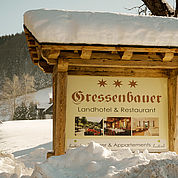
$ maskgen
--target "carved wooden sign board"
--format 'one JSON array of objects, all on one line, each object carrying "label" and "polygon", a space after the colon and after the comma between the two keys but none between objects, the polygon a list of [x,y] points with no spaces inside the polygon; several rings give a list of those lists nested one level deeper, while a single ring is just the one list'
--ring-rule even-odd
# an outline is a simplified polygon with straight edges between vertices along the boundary
[{"label": "carved wooden sign board", "polygon": [[108,148],[115,150],[126,148],[130,148],[133,150],[142,150],[147,149],[153,152],[176,151],[176,143],[178,140],[176,133],[177,126],[176,122],[176,92],[178,68],[178,47],[142,46],[134,45],[80,44],[68,44],[45,42],[39,42],[25,24],[24,27],[25,33],[32,61],[42,69],[45,73],[52,73],[53,77],[53,153],[50,155],[59,155],[64,154],[67,149],[75,147],[81,144],[88,144],[91,140],[95,141]]}]

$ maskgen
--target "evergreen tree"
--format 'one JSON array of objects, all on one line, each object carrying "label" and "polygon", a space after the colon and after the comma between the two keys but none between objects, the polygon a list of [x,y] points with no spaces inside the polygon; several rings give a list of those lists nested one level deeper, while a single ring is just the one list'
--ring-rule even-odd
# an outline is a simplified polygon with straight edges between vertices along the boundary
[{"label": "evergreen tree", "polygon": [[24,102],[22,102],[21,105],[17,106],[14,113],[13,118],[13,120],[32,120],[37,119],[37,105],[32,102],[30,103],[28,107],[26,106]]},{"label": "evergreen tree", "polygon": [[35,104],[32,102],[31,102],[28,108],[27,118],[28,120],[32,120],[37,119],[37,104]]},{"label": "evergreen tree", "polygon": [[16,108],[13,116],[13,120],[25,120],[27,117],[28,109],[23,101],[20,106],[16,106],[18,107]]}]

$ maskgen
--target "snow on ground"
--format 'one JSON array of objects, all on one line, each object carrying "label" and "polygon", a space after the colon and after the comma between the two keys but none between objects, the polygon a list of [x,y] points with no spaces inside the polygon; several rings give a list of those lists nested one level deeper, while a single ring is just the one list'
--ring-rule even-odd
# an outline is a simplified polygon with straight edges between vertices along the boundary
[{"label": "snow on ground", "polygon": [[46,158],[47,151],[52,149],[52,120],[22,120],[20,121],[7,121],[0,124],[0,178],[5,178],[11,175],[19,177],[23,175],[28,175],[28,176],[32,174],[35,163],[44,161]]},{"label": "snow on ground", "polygon": [[52,141],[51,138],[52,138],[51,129],[52,131],[51,125],[52,127],[52,120],[20,120],[18,121],[7,121],[0,125],[0,150],[4,152],[10,153],[22,150],[31,148],[39,145],[40,144],[45,144]]},{"label": "snow on ground", "polygon": [[28,29],[35,37],[39,42],[59,43],[88,44],[96,44],[119,45],[135,45],[158,46],[178,46],[178,31],[177,33],[178,25],[178,19],[174,18],[149,16],[143,16],[114,13],[104,12],[75,11],[55,10],[51,10],[39,9],[37,10],[33,10],[27,11],[24,15],[24,23]]},{"label": "snow on ground", "polygon": [[178,178],[178,155],[173,152],[167,152],[159,154],[155,153],[149,153],[146,150],[142,153],[137,152],[133,153],[130,149],[125,149],[114,152],[107,149],[92,141],[87,147],[83,145],[75,149],[68,150],[66,155],[52,157],[46,160],[46,156],[47,150],[51,150],[51,141],[52,135],[51,130],[52,124],[52,120],[26,120],[22,121],[11,121],[3,122],[0,126],[0,178],[30,178],[28,177],[37,178],[82,178],[86,177],[91,178],[95,177],[98,178],[107,178],[111,177],[114,178],[118,177],[125,178],[141,178],[143,177],[148,178],[152,177],[165,178]]},{"label": "snow on ground", "polygon": [[37,164],[33,173],[32,176],[37,178],[46,177],[55,178],[59,177],[64,178],[85,178],[83,177],[91,178],[95,177],[100,178],[106,178],[110,177],[117,178],[115,177],[130,178],[140,178],[161,177],[168,178],[166,177],[174,178],[178,177],[178,157],[176,153],[170,152],[158,154],[150,153],[149,154],[147,150],[140,154],[139,152],[133,153],[128,149],[121,150],[116,152],[113,152],[109,150],[94,142],[92,142],[87,146],[81,146],[77,149],[69,150],[66,155],[55,157],[51,157],[45,162],[41,164]]}]

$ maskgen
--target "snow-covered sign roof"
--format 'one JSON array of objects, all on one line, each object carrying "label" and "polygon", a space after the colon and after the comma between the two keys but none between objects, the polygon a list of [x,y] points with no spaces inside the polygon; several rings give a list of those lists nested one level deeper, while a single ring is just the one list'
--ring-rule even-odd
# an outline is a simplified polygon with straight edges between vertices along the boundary
[{"label": "snow-covered sign roof", "polygon": [[75,44],[96,44],[119,45],[133,45],[156,46],[178,46],[178,19],[174,18],[147,16],[128,15],[124,14],[101,12],[90,12],[55,10],[50,10],[41,9],[37,10],[33,10],[27,11],[24,15],[24,24],[40,43],[60,43]]}]

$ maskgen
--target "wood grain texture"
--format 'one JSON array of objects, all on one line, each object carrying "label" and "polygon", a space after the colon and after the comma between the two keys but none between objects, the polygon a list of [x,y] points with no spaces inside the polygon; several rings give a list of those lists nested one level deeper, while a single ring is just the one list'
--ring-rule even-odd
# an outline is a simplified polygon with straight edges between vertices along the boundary
[{"label": "wood grain texture", "polygon": [[171,61],[174,57],[174,53],[168,52],[170,53],[166,52],[168,53],[165,53],[165,55],[163,59],[163,61]]},{"label": "wood grain texture", "polygon": [[55,86],[55,90],[54,103],[55,108],[54,110],[55,114],[53,120],[54,118],[54,123],[53,128],[54,126],[53,135],[54,142],[53,147],[55,156],[65,154],[65,135],[66,117],[66,106],[67,88],[67,72],[60,72],[62,71],[55,73],[55,78],[56,82],[54,88]]},{"label": "wood grain texture", "polygon": [[167,78],[168,76],[168,71],[170,70],[156,69],[141,69],[125,68],[121,68],[103,67],[85,67],[73,66],[69,66],[68,73],[70,75],[83,75],[100,76],[124,76],[141,77],[146,77],[150,76],[154,78],[164,77]]},{"label": "wood grain texture", "polygon": [[178,122],[176,120],[176,95],[177,79],[176,72],[174,69],[172,72],[171,70],[168,80],[168,128],[169,144],[169,150],[172,151],[176,151],[175,142],[177,138],[176,137],[176,130]]},{"label": "wood grain texture", "polygon": [[123,61],[125,60],[121,60],[115,61],[117,60],[99,59],[92,59],[88,60],[82,59],[78,58],[80,59],[69,59],[65,60],[68,61],[70,67],[71,66],[85,66],[102,67],[112,67],[129,68],[149,68],[166,69],[178,69],[178,62],[171,62],[153,61],[133,61],[129,60]]}]

